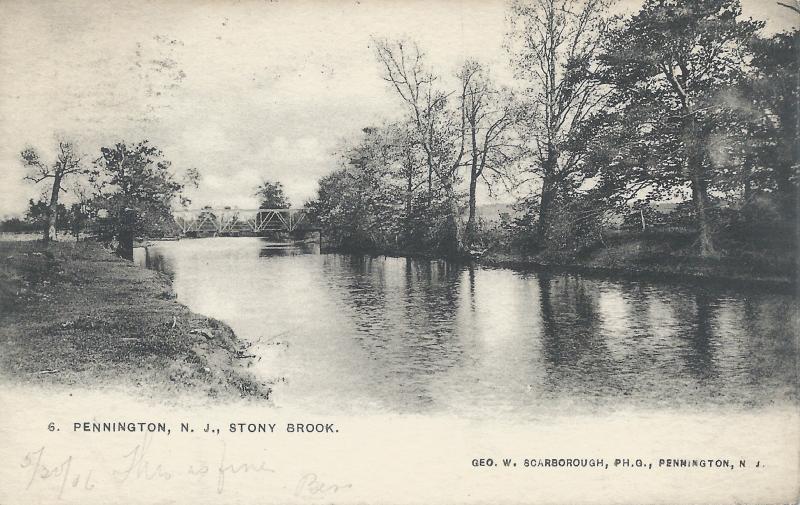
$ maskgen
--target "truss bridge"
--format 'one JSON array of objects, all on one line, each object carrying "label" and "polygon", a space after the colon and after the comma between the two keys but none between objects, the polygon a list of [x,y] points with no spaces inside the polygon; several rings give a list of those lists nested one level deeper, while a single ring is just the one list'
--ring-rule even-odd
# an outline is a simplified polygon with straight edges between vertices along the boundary
[{"label": "truss bridge", "polygon": [[287,232],[291,233],[301,230],[310,229],[305,209],[288,208],[284,209],[239,209],[227,208],[205,208],[193,210],[179,210],[173,212],[174,218],[183,235],[257,235],[269,232]]}]

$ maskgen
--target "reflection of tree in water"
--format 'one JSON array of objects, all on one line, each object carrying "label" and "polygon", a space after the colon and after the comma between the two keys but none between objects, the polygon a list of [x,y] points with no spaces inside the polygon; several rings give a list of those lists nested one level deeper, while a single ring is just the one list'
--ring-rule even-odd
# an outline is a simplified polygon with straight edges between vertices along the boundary
[{"label": "reflection of tree in water", "polygon": [[676,305],[676,315],[682,327],[676,336],[680,343],[676,353],[682,358],[686,372],[706,386],[710,386],[719,373],[716,362],[715,349],[720,345],[718,330],[715,324],[716,310],[720,299],[711,295],[702,289],[696,287],[693,291],[693,295],[686,293],[680,303]]},{"label": "reflection of tree in water", "polygon": [[[719,295],[701,289],[694,292],[693,314],[684,313],[682,317],[687,323],[687,328],[679,337],[683,342],[680,352],[688,371],[703,387],[703,393],[708,395],[733,398],[755,404],[773,399],[797,397],[796,380],[796,366],[797,352],[795,341],[797,326],[793,321],[796,317],[796,307],[791,297],[746,293],[742,296],[737,294],[736,299],[724,299]],[[720,326],[719,319],[724,318],[724,311],[733,319],[735,327],[725,332]],[[755,397],[747,391],[757,391]],[[735,354],[731,355],[731,349],[736,349]]]},{"label": "reflection of tree in water", "polygon": [[798,399],[797,372],[798,349],[796,342],[800,317],[791,297],[779,298],[752,295],[743,298],[742,323],[744,334],[744,345],[750,384],[767,393],[771,393],[774,398]]},{"label": "reflection of tree in water", "polygon": [[719,344],[714,330],[715,304],[719,299],[710,296],[704,290],[699,290],[695,295],[695,310],[694,331],[689,334],[687,339],[690,345],[685,348],[685,358],[689,369],[697,378],[705,380],[711,379],[717,375],[715,359],[715,346]]},{"label": "reflection of tree in water", "polygon": [[357,332],[355,339],[382,372],[388,384],[395,384],[406,402],[422,406],[432,403],[429,387],[435,375],[457,365],[464,355],[455,328],[460,272],[457,266],[443,261],[419,261],[406,258],[403,265],[396,261],[352,255],[327,257],[325,261],[326,276],[351,309]]},{"label": "reflection of tree in water", "polygon": [[[430,262],[407,259],[405,271],[404,308],[406,320],[410,323],[406,336],[410,338],[421,337],[424,343],[444,346],[451,345],[455,335],[455,316],[459,302],[458,290],[459,292],[460,269],[455,265],[442,261]],[[452,366],[452,362],[446,366]]]},{"label": "reflection of tree in water", "polygon": [[560,393],[567,390],[573,393],[595,396],[618,392],[621,387],[616,372],[617,365],[612,359],[598,325],[597,294],[588,289],[586,280],[565,276],[554,279],[546,274],[539,274],[538,279],[542,325],[542,353],[547,375],[547,385],[553,392]]},{"label": "reflection of tree in water", "polygon": [[475,313],[477,308],[476,303],[475,280],[475,267],[471,262],[468,267],[468,284],[470,300],[470,312]]},{"label": "reflection of tree in water", "polygon": [[319,254],[319,245],[316,243],[301,243],[295,244],[287,243],[283,244],[278,243],[274,244],[264,245],[259,249],[259,257],[262,258],[303,255],[308,254]]},{"label": "reflection of tree in water", "polygon": [[150,269],[166,274],[173,278],[175,270],[173,263],[166,254],[162,254],[159,250],[155,248],[145,247],[145,266]]}]

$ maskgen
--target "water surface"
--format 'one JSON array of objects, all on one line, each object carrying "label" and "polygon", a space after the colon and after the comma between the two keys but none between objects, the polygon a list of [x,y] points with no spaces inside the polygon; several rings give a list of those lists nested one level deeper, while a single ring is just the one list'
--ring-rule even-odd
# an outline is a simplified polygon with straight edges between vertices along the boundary
[{"label": "water surface", "polygon": [[209,238],[158,243],[137,255],[142,264],[172,274],[178,299],[195,311],[226,321],[240,337],[256,342],[251,349],[260,359],[252,370],[263,379],[274,383],[274,402],[279,406],[323,413],[386,412],[528,417],[556,411],[588,411],[632,406],[710,408],[717,406],[752,407],[795,400],[798,314],[797,300],[788,294],[687,284],[588,278],[579,275],[540,273],[467,266],[438,261],[318,253],[317,246],[286,248],[255,238]]}]

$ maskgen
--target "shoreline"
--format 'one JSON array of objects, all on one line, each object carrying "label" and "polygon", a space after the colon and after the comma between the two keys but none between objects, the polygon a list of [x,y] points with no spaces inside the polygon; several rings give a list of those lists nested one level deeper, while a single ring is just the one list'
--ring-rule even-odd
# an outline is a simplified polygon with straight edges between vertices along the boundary
[{"label": "shoreline", "polygon": [[[329,253],[414,259],[428,261],[441,260],[463,265],[474,265],[495,268],[505,268],[514,270],[555,274],[564,273],[581,275],[594,278],[612,278],[626,280],[642,280],[672,283],[693,283],[700,282],[717,287],[724,287],[750,289],[776,289],[783,293],[798,294],[798,277],[790,275],[777,275],[757,270],[742,274],[733,274],[720,267],[697,265],[699,258],[691,256],[668,256],[653,265],[642,265],[641,258],[635,257],[625,258],[626,265],[612,264],[599,264],[588,261],[575,260],[570,262],[547,261],[537,257],[505,252],[488,252],[479,258],[459,257],[453,258],[430,253],[392,249],[352,249],[331,247],[323,245],[320,253]],[[687,266],[680,262],[695,263]],[[150,242],[159,242],[157,238]]]},{"label": "shoreline", "polygon": [[[514,270],[547,273],[571,273],[596,278],[612,278],[628,280],[647,280],[659,282],[702,282],[717,286],[738,287],[748,289],[774,289],[793,294],[798,294],[798,278],[790,275],[782,276],[771,275],[766,272],[757,272],[750,274],[735,275],[712,267],[698,267],[681,270],[680,258],[671,257],[653,267],[638,263],[636,258],[630,258],[627,266],[595,264],[578,260],[570,262],[548,262],[534,256],[527,256],[515,253],[489,252],[477,259],[463,258],[450,258],[433,254],[394,250],[350,250],[339,248],[323,248],[322,253],[333,253],[417,259],[426,261],[441,260],[466,265],[470,264],[494,268],[505,268]],[[685,258],[696,261],[696,257]]]},{"label": "shoreline", "polygon": [[490,254],[480,259],[477,263],[488,267],[507,268],[516,270],[552,273],[572,273],[595,278],[612,278],[630,280],[647,280],[661,282],[701,282],[717,286],[763,289],[775,289],[790,293],[797,293],[797,279],[792,277],[740,276],[720,274],[712,271],[679,271],[670,269],[670,265],[666,263],[662,269],[638,266],[626,267],[607,265],[595,265],[578,262],[570,263],[549,263],[533,258],[510,254]]},{"label": "shoreline", "polygon": [[0,372],[7,380],[23,383],[42,383],[69,386],[116,386],[139,389],[148,396],[171,396],[184,393],[201,393],[206,397],[222,399],[248,398],[269,399],[270,387],[258,381],[247,369],[253,362],[247,351],[248,344],[238,338],[229,326],[222,322],[193,312],[176,300],[170,277],[119,258],[95,242],[55,242],[46,247],[39,241],[0,241]]}]

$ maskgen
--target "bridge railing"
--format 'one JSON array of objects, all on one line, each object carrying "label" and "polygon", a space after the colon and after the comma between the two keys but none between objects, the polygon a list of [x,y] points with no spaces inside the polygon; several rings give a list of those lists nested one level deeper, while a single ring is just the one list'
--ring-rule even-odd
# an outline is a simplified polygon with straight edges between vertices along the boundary
[{"label": "bridge railing", "polygon": [[178,210],[173,212],[174,217],[183,234],[208,232],[215,233],[247,232],[280,231],[293,232],[302,224],[307,223],[306,210],[293,208],[285,209],[246,209],[224,208],[204,208],[192,210]]}]

